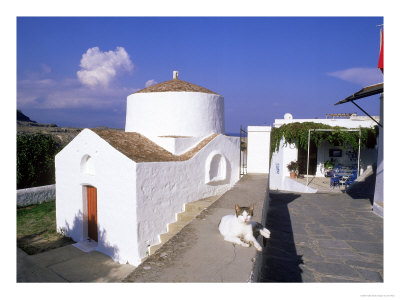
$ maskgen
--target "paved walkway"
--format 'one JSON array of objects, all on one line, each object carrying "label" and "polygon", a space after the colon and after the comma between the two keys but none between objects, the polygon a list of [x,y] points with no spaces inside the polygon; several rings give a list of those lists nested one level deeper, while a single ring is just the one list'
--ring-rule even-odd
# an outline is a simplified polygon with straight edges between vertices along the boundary
[{"label": "paved walkway", "polygon": [[[139,266],[121,265],[113,261],[108,257],[96,251],[85,253],[71,245],[36,255],[29,256],[18,249],[17,282],[213,282],[246,282],[250,281],[271,282],[383,282],[383,219],[372,212],[370,199],[359,196],[329,193],[303,194],[276,192],[267,193],[268,175],[258,174],[247,174],[234,187],[219,198]],[[254,247],[244,248],[224,241],[218,230],[218,224],[222,216],[234,213],[234,203],[244,206],[255,203],[255,220],[266,224],[271,233],[271,237],[262,252],[257,253]]]},{"label": "paved walkway", "polygon": [[270,201],[267,217],[267,227],[271,232],[271,238],[258,262],[259,268],[258,281],[265,282],[383,282],[383,219],[371,211],[371,204],[369,199],[356,199],[347,194],[330,194],[326,193],[308,194],[301,194],[277,192],[269,192]]},{"label": "paved walkway", "polygon": [[113,261],[111,258],[97,251],[88,252],[84,252],[72,245],[70,245],[34,255],[28,255],[17,247],[17,282],[119,282],[129,274],[135,267],[127,264],[123,265]]},{"label": "paved walkway", "polygon": [[255,247],[246,248],[241,246],[235,246],[231,243],[224,241],[218,230],[218,225],[222,216],[235,213],[234,208],[235,203],[241,206],[247,206],[252,203],[254,204],[254,220],[260,222],[268,185],[268,174],[247,174],[234,187],[223,195],[159,249],[155,254],[151,256],[131,273],[124,281],[129,282],[247,282],[251,280],[256,254]]}]

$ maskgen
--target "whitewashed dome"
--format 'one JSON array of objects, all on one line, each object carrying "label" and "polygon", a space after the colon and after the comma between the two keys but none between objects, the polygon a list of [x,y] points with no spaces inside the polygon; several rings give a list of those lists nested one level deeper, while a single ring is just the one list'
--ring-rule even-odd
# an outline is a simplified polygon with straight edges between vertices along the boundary
[{"label": "whitewashed dome", "polygon": [[224,114],[224,99],[221,95],[200,86],[178,79],[177,71],[174,71],[174,79],[156,84],[136,92],[128,96],[127,101],[126,123],[125,132],[137,132],[147,136],[184,136],[197,137],[206,136],[214,133],[223,134],[225,129]]}]

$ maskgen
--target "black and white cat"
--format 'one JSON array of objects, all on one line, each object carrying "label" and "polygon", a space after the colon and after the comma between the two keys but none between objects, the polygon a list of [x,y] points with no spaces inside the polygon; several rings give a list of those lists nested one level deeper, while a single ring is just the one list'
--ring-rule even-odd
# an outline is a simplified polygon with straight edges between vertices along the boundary
[{"label": "black and white cat", "polygon": [[235,205],[236,215],[227,215],[222,218],[219,225],[219,229],[220,233],[224,236],[224,240],[236,244],[241,245],[245,247],[249,247],[251,241],[253,244],[257,251],[262,251],[262,248],[256,239],[260,234],[266,238],[270,238],[270,231],[260,224],[251,220],[253,213],[254,206],[252,205],[249,207],[239,207],[236,203]]}]

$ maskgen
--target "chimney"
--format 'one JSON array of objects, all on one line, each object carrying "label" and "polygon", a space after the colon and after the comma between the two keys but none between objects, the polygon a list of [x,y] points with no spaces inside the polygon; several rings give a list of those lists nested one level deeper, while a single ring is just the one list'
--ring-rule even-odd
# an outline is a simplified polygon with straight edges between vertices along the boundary
[{"label": "chimney", "polygon": [[176,71],[173,71],[173,79],[178,79],[178,73],[180,72]]}]

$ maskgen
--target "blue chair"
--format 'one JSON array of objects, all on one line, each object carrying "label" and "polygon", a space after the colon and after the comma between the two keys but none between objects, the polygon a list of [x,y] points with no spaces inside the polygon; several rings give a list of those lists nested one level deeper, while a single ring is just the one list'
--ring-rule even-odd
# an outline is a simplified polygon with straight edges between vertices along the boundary
[{"label": "blue chair", "polygon": [[333,171],[335,176],[339,173],[341,172],[341,166],[340,165],[336,165],[333,169]]},{"label": "blue chair", "polygon": [[340,178],[338,177],[332,176],[330,179],[330,187],[333,188],[337,185],[339,188],[340,186]]},{"label": "blue chair", "polygon": [[354,170],[350,176],[349,176],[345,182],[345,189],[349,188],[347,187],[349,186],[354,183],[354,182],[357,178],[357,170]]}]

